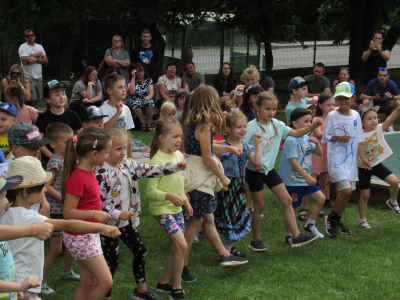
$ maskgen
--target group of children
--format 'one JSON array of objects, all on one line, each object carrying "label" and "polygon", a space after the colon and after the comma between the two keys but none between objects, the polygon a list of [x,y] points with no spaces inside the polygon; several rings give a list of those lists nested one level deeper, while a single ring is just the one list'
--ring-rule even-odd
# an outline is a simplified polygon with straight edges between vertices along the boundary
[{"label": "group of children", "polygon": [[[65,107],[67,82],[50,81],[43,90],[49,108],[37,118],[36,125],[18,122],[18,112],[11,102],[0,104],[0,136],[8,138],[5,147],[10,149],[0,167],[0,216],[7,209],[1,222],[7,232],[0,234],[2,249],[0,263],[3,272],[0,292],[9,293],[9,299],[16,299],[16,292],[25,291],[19,299],[38,299],[38,293],[55,294],[47,284],[48,273],[65,244],[63,279],[79,281],[73,299],[110,299],[114,275],[119,265],[119,238],[123,241],[133,254],[132,269],[136,284],[132,299],[160,299],[147,287],[145,270],[147,249],[139,233],[141,206],[138,179],[147,178],[146,194],[150,213],[171,241],[171,250],[156,288],[156,293],[167,293],[171,299],[185,299],[181,281],[192,282],[197,279],[189,270],[188,263],[193,242],[200,226],[216,251],[222,268],[240,267],[248,263],[245,253],[233,246],[252,231],[249,248],[257,252],[268,251],[260,235],[261,220],[264,207],[264,182],[282,203],[285,221],[285,241],[293,247],[300,247],[325,236],[317,230],[316,222],[326,198],[324,193],[328,178],[337,185],[338,195],[331,213],[325,219],[325,231],[334,238],[338,232],[351,233],[341,220],[358,175],[361,190],[359,227],[370,228],[365,216],[372,174],[390,183],[390,197],[386,204],[400,215],[397,199],[398,180],[381,162],[392,153],[382,134],[400,113],[398,108],[385,123],[378,125],[376,108],[363,108],[361,116],[349,108],[354,94],[348,82],[337,85],[335,95],[324,93],[318,98],[308,99],[306,83],[301,77],[293,78],[288,87],[292,96],[287,109],[288,124],[275,119],[279,101],[273,93],[263,91],[253,70],[246,70],[245,86],[235,88],[229,110],[223,110],[216,90],[208,85],[199,85],[190,96],[186,90],[178,90],[174,104],[167,102],[161,107],[161,118],[156,123],[151,145],[149,165],[134,162],[130,148],[130,129],[134,127],[129,110],[122,102],[126,96],[125,80],[117,74],[106,76],[104,85],[110,100],[102,106],[85,108],[79,117]],[[304,229],[311,235],[299,232],[295,214],[303,199],[311,196],[315,201]],[[279,172],[273,167],[284,140]],[[50,237],[50,249],[45,258],[43,240]],[[317,104],[315,118],[307,110],[307,104]],[[73,259],[77,260],[80,275],[75,274],[72,270]],[[222,141],[217,141],[212,137],[222,132]]]}]

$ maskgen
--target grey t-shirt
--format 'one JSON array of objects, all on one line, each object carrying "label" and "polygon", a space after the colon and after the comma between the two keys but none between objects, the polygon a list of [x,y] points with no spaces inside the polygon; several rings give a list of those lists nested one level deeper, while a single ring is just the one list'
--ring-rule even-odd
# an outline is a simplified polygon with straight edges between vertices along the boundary
[{"label": "grey t-shirt", "polygon": [[[87,86],[80,80],[78,80],[75,85],[73,89],[70,101],[70,103],[77,101],[82,101],[84,98],[78,93],[82,91],[87,91]],[[102,86],[100,81],[98,80],[97,79],[96,85],[92,87],[93,95],[92,97],[94,97],[100,92],[102,92]]]},{"label": "grey t-shirt", "polygon": [[311,80],[312,82],[308,84],[308,92],[312,94],[319,94],[323,92],[325,88],[330,88],[330,81],[327,77],[323,76],[322,76],[320,80],[316,82],[314,81],[313,80],[313,75],[306,75],[308,76],[304,76],[304,80],[308,81]]},{"label": "grey t-shirt", "polygon": [[189,90],[191,92],[197,87],[201,84],[205,84],[205,78],[203,74],[197,73],[196,72],[196,76],[192,78],[186,74],[185,73],[182,77],[182,87],[184,84],[188,84]]},{"label": "grey t-shirt", "polygon": [[[117,56],[117,53],[113,50],[111,55],[110,50],[111,49],[107,49],[104,57],[110,56],[113,58],[111,59],[126,60],[126,59],[130,60],[130,58],[129,53],[125,50],[120,51],[120,52]],[[129,76],[129,67],[120,67],[118,68],[121,74],[125,79],[126,80],[128,80]],[[106,63],[105,75],[106,74],[107,74],[110,68]]]}]

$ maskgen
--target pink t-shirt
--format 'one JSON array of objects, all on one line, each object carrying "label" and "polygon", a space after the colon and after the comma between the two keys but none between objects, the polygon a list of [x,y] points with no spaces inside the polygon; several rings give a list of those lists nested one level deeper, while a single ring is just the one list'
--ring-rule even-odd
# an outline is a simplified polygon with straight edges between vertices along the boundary
[{"label": "pink t-shirt", "polygon": [[[90,172],[79,168],[75,168],[71,174],[66,184],[66,194],[76,195],[81,197],[78,203],[77,208],[79,210],[91,210],[102,211],[102,207],[99,190],[99,186],[95,176],[91,170]],[[79,233],[64,231],[67,233],[73,235],[82,235],[87,233]],[[96,220],[92,219],[87,220],[87,222],[100,223]]]},{"label": "pink t-shirt", "polygon": [[[314,174],[318,174],[326,172],[328,172],[327,159],[327,143],[321,143],[320,139],[317,140],[320,142],[323,153],[320,157],[314,153],[313,152],[312,161],[312,168],[311,173]],[[326,119],[324,119],[321,117],[315,117],[314,119],[318,118],[319,119],[324,123],[319,127],[322,132],[324,132],[324,128],[326,123]],[[312,133],[311,137],[316,137],[314,133]]]},{"label": "pink t-shirt", "polygon": [[24,105],[24,106],[22,109],[18,110],[18,120],[19,122],[28,123],[35,123],[32,121],[36,121],[38,115],[38,111],[34,108],[30,106]]}]

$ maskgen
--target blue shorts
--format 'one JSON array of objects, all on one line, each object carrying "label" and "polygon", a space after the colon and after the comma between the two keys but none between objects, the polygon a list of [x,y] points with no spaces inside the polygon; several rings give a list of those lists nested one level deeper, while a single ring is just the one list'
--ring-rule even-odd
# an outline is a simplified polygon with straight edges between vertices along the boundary
[{"label": "blue shorts", "polygon": [[292,206],[295,208],[300,207],[302,202],[302,197],[307,196],[319,191],[321,191],[320,190],[317,185],[312,185],[314,186],[286,186],[288,192],[292,199]]}]

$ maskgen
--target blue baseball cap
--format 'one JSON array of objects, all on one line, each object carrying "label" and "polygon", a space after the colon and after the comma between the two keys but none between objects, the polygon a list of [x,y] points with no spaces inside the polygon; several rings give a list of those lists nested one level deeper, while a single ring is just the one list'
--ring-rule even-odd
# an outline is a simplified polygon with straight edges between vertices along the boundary
[{"label": "blue baseball cap", "polygon": [[7,113],[17,118],[18,118],[18,112],[16,107],[10,103],[4,102],[0,104],[0,111],[6,112]]},{"label": "blue baseball cap", "polygon": [[297,87],[302,84],[307,83],[305,84],[313,82],[311,80],[307,81],[302,78],[301,76],[297,76],[297,77],[292,78],[290,82],[289,83],[288,89],[290,92]]},{"label": "blue baseball cap", "polygon": [[5,178],[2,176],[0,176],[0,192],[3,191],[19,186],[22,182],[23,180],[23,176],[19,175],[15,175],[17,176],[13,176],[6,178]]}]

